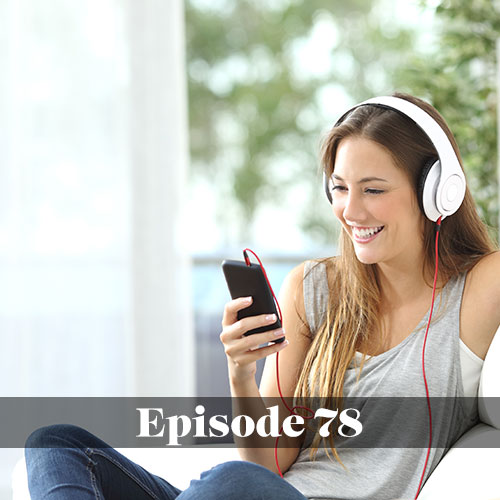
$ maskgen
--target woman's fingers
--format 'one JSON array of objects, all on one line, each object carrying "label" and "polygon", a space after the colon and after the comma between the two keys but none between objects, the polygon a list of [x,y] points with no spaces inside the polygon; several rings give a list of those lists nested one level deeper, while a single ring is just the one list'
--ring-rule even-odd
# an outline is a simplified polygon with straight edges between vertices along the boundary
[{"label": "woman's fingers", "polygon": [[[275,314],[264,314],[256,316],[251,316],[238,320],[235,315],[235,321],[231,323],[226,323],[226,318],[224,318],[222,323],[223,329],[220,337],[222,342],[225,343],[229,341],[242,338],[246,332],[250,331],[257,328],[273,325],[276,322],[277,318]],[[231,313],[228,313],[229,318]]]},{"label": "woman's fingers", "polygon": [[280,328],[261,333],[248,335],[224,342],[226,355],[233,357],[251,351],[258,350],[262,346],[275,341],[285,336],[284,330]]},{"label": "woman's fingers", "polygon": [[281,338],[285,336],[284,330],[281,328],[279,328],[274,330],[270,330],[262,333],[247,335],[242,343],[242,344],[248,350],[252,350],[270,342],[274,342]]},{"label": "woman's fingers", "polygon": [[237,315],[238,311],[250,306],[253,300],[252,297],[242,297],[240,298],[234,299],[226,303],[224,310],[222,322],[222,326],[225,327],[230,325],[234,323],[238,320]]},{"label": "woman's fingers", "polygon": [[251,297],[245,297],[232,300],[226,304],[222,322],[223,329],[220,335],[229,364],[230,375],[239,379],[255,375],[256,361],[285,348],[289,343],[285,340],[278,343],[272,341],[284,338],[284,332],[282,328],[274,329],[257,334],[245,335],[249,331],[262,327],[270,327],[278,320],[275,313],[246,317],[238,320],[238,311],[250,306],[252,302]]},{"label": "woman's fingers", "polygon": [[231,334],[235,338],[241,338],[245,333],[260,327],[270,326],[277,322],[277,318],[275,314],[265,314],[261,315],[243,318],[235,323],[229,327]]},{"label": "woman's fingers", "polygon": [[241,350],[248,350],[256,347],[263,343],[267,343],[271,340],[275,340],[281,332],[272,333],[277,330],[272,330],[262,333],[248,335],[244,335],[248,332],[259,327],[271,326],[277,321],[275,316],[267,320],[265,315],[261,316],[249,317],[238,321],[232,325],[225,327],[220,334],[220,340],[226,347],[235,343],[241,346]]},{"label": "woman's fingers", "polygon": [[[238,350],[228,355],[233,362],[238,365],[246,365],[257,361],[270,355],[280,351],[288,346],[288,342],[286,339],[280,343],[273,343],[266,346],[244,351]],[[226,352],[229,350],[232,348],[228,348]]]}]

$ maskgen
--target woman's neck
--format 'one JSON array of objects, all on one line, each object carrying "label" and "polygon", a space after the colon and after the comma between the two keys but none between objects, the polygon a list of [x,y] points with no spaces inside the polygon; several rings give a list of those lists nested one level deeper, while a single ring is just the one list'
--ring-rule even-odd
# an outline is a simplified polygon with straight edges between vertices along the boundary
[{"label": "woman's neck", "polygon": [[377,264],[378,274],[382,295],[382,302],[386,307],[390,305],[390,308],[397,308],[410,303],[421,298],[428,295],[431,288],[428,281],[426,282],[423,273],[423,260],[404,266],[393,266],[385,264]]}]

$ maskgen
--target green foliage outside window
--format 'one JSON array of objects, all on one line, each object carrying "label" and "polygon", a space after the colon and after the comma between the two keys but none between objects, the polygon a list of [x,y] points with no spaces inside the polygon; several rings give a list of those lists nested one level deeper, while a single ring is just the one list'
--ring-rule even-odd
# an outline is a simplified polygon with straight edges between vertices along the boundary
[{"label": "green foliage outside window", "polygon": [[[194,175],[203,175],[212,182],[221,201],[219,217],[223,225],[232,212],[247,222],[244,231],[248,230],[262,200],[274,200],[278,203],[299,186],[306,199],[301,222],[304,231],[313,234],[318,242],[331,240],[332,221],[324,207],[320,209],[321,179],[318,173],[318,156],[321,137],[345,106],[376,95],[405,91],[427,99],[445,116],[456,136],[462,152],[470,186],[484,220],[495,229],[498,225],[498,190],[496,168],[496,133],[495,44],[500,28],[500,7],[489,0],[444,0],[436,8],[422,1],[421,9],[435,10],[436,28],[430,46],[422,44],[420,27],[399,26],[384,8],[388,2],[327,0],[295,1],[291,0],[216,2],[209,6],[190,0],[186,3],[186,19],[191,155]],[[323,45],[319,48],[328,55],[317,60],[307,47],[308,41],[319,33]],[[235,239],[244,239],[243,230]]]}]

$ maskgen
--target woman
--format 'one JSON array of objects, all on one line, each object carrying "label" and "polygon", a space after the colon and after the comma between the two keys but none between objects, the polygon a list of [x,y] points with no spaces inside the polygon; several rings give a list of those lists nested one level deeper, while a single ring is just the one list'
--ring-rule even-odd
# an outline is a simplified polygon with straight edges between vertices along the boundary
[{"label": "woman", "polygon": [[[418,186],[424,165],[435,162],[437,154],[431,139],[407,116],[387,106],[361,105],[351,111],[332,128],[325,141],[322,160],[334,214],[342,224],[340,257],[305,263],[290,272],[282,288],[280,300],[284,329],[244,337],[246,331],[275,322],[275,318],[265,315],[237,320],[237,312],[250,304],[251,298],[231,300],[225,307],[221,340],[225,346],[232,396],[256,398],[263,413],[266,405],[261,398],[278,397],[275,353],[279,351],[279,374],[283,396],[290,398],[357,396],[425,396],[420,361],[433,289],[435,223],[426,217],[419,200]],[[73,427],[60,427],[34,433],[26,451],[32,498],[135,498],[274,499],[303,500],[307,498],[368,499],[413,497],[418,490],[427,450],[379,447],[355,449],[322,440],[316,435],[290,441],[279,449],[277,462],[272,448],[239,448],[243,462],[231,462],[215,467],[182,492],[126,460],[87,432]],[[435,315],[428,333],[425,364],[430,396],[476,396],[481,364],[500,321],[500,257],[477,214],[468,189],[461,207],[441,222]],[[449,445],[477,419],[477,409],[459,402],[446,417],[444,443]],[[424,109],[445,132],[459,157],[454,138],[438,112],[425,102],[399,93],[395,96]],[[432,448],[424,480],[442,457],[442,448]],[[268,357],[259,389],[255,379],[257,360]],[[36,447],[60,446],[63,442],[74,448],[54,450],[50,458]],[[286,341],[259,347],[264,343],[283,337],[286,330]],[[279,466],[285,472],[283,480],[277,473]]]}]

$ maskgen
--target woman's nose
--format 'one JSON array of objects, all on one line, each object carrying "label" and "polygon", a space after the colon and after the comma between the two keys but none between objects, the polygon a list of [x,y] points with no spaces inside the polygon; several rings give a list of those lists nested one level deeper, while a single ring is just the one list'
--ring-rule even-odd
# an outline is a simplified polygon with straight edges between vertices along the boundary
[{"label": "woman's nose", "polygon": [[362,222],[365,218],[366,213],[364,205],[361,197],[351,191],[345,199],[345,204],[343,212],[343,216],[346,221],[357,222]]}]

